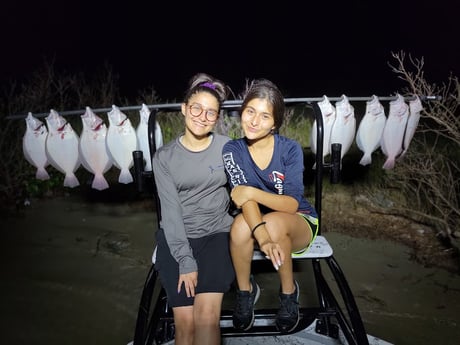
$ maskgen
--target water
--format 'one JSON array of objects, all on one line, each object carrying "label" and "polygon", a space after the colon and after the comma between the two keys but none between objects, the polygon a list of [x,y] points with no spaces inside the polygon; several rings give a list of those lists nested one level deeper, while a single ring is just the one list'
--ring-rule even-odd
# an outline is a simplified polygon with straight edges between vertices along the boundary
[{"label": "water", "polygon": [[[132,341],[137,313],[137,309],[145,278],[150,266],[156,222],[155,214],[138,203],[93,203],[74,197],[35,201],[18,216],[2,217],[0,253],[0,302],[2,319],[0,330],[2,344],[70,344],[124,345]],[[435,268],[426,268],[410,260],[411,253],[408,247],[382,240],[355,239],[338,233],[325,233],[353,291],[368,333],[397,345],[433,344],[456,345],[460,336],[460,316],[458,310],[460,303],[460,276]],[[256,277],[262,289],[260,304],[274,304],[279,283],[276,273]],[[301,286],[301,302],[315,301],[315,291],[311,281],[311,268],[308,264],[295,274]]]}]

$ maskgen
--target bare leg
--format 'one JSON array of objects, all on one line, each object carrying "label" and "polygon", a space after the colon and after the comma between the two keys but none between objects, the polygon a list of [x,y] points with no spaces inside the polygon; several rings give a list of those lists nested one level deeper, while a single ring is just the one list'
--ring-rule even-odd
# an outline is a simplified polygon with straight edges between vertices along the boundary
[{"label": "bare leg", "polygon": [[250,291],[250,282],[251,264],[254,248],[254,242],[252,238],[250,230],[246,223],[241,213],[235,219],[232,226],[230,234],[230,249],[233,263],[235,270],[238,288],[243,291]]},{"label": "bare leg", "polygon": [[223,293],[202,293],[195,296],[194,310],[195,330],[193,344],[196,345],[217,345],[221,344],[220,321],[222,300],[223,298]]},{"label": "bare leg", "polygon": [[278,271],[280,279],[281,291],[285,294],[291,294],[295,291],[293,272],[293,267],[291,255],[292,251],[299,250],[307,246],[311,239],[311,232],[307,224],[300,216],[281,212],[273,212],[266,215],[265,218],[267,222],[266,228],[269,233],[272,240],[279,243],[285,254],[285,260]]},{"label": "bare leg", "polygon": [[186,306],[184,307],[177,307],[173,308],[174,319],[175,325],[175,345],[193,345],[194,329],[193,310],[193,306]]}]

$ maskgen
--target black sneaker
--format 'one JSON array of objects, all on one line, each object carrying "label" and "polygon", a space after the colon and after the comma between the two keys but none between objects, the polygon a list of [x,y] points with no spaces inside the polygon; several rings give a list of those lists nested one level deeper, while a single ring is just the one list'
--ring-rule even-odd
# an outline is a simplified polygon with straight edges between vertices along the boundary
[{"label": "black sneaker", "polygon": [[276,325],[279,331],[283,333],[287,333],[292,331],[298,325],[300,317],[299,314],[299,287],[297,281],[294,281],[295,289],[294,293],[290,294],[284,294],[280,292],[279,296],[280,304],[280,308],[277,314],[276,321]]},{"label": "black sneaker", "polygon": [[233,315],[233,324],[235,329],[247,331],[251,328],[254,322],[254,306],[258,299],[260,294],[260,289],[258,285],[251,274],[250,280],[252,287],[252,291],[241,291],[237,289],[236,296],[236,302],[235,309]]}]

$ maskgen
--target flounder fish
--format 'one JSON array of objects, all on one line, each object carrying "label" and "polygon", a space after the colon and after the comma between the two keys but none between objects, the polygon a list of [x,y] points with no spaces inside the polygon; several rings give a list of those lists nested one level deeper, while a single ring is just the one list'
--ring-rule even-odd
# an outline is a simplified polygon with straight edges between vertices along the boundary
[{"label": "flounder fish", "polygon": [[403,150],[399,158],[402,158],[406,153],[412,140],[418,126],[421,115],[423,108],[420,98],[416,95],[414,100],[409,101],[409,113],[405,131],[404,135],[403,146],[402,145]]},{"label": "flounder fish", "polygon": [[364,166],[372,163],[372,153],[379,148],[386,121],[385,111],[377,96],[373,95],[371,100],[367,101],[365,114],[360,123],[356,135],[356,143],[358,147],[363,153],[363,155],[359,163]]},{"label": "flounder fish", "polygon": [[80,158],[81,162],[85,169],[94,174],[94,178],[92,182],[92,188],[99,190],[103,190],[109,188],[109,185],[103,174],[108,171],[112,165],[112,162],[107,152],[106,147],[107,126],[106,126],[101,118],[94,113],[90,107],[86,107],[86,111],[81,117],[83,128],[80,139],[79,148]]},{"label": "flounder fish", "polygon": [[[331,153],[330,139],[332,128],[334,124],[336,117],[336,110],[326,95],[324,95],[322,100],[317,103],[319,108],[320,108],[323,121],[323,161],[326,156]],[[311,150],[315,155],[317,151],[317,123],[315,119],[312,125],[310,140]],[[315,162],[314,169],[316,166]]]},{"label": "flounder fish", "polygon": [[381,149],[387,158],[383,165],[383,169],[393,169],[395,165],[395,160],[402,151],[403,140],[407,122],[408,119],[409,107],[405,102],[404,97],[397,93],[396,99],[390,102],[389,109],[389,113],[382,136]]},{"label": "flounder fish", "polygon": [[72,127],[70,123],[65,120],[62,116],[58,114],[55,110],[51,109],[50,114],[46,117],[46,121],[48,129],[48,134],[46,142],[46,151],[48,159],[51,165],[59,171],[65,174],[64,182],[64,186],[73,188],[79,185],[79,182],[74,173],[80,167],[79,150],[79,137]]},{"label": "flounder fish", "polygon": [[[149,119],[151,112],[146,104],[142,104],[141,109],[139,112],[140,120],[139,118],[139,123],[136,129],[136,133],[138,142],[138,148],[143,152],[143,156],[145,161],[145,171],[152,171],[151,160],[148,133],[148,125]],[[157,149],[163,145],[163,138],[161,128],[158,122],[159,121],[155,121],[155,145]]]},{"label": "flounder fish", "polygon": [[33,116],[30,111],[25,119],[26,125],[26,130],[22,140],[23,148],[23,153],[27,161],[37,169],[36,172],[35,177],[40,180],[48,180],[50,177],[46,169],[49,163],[46,153],[46,141],[48,134],[47,126],[41,121]]},{"label": "flounder fish", "polygon": [[341,99],[335,103],[336,114],[336,118],[333,126],[331,132],[330,140],[330,144],[339,143],[341,144],[341,158],[343,158],[350,148],[354,140],[356,131],[356,119],[354,115],[354,107],[350,103],[348,99],[345,95],[342,95]]},{"label": "flounder fish", "polygon": [[108,113],[109,125],[107,133],[106,142],[107,151],[113,163],[120,171],[118,182],[126,184],[133,182],[133,177],[129,169],[134,165],[132,152],[137,150],[137,137],[136,132],[129,119],[117,106],[113,105],[112,110]]}]

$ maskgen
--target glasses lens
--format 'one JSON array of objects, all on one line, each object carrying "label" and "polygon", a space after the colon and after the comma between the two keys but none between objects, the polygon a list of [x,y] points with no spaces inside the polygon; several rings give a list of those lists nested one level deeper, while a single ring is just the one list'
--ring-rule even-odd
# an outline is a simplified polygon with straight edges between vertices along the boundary
[{"label": "glasses lens", "polygon": [[199,116],[201,114],[203,110],[201,106],[196,104],[194,104],[190,106],[190,112],[192,116]]},{"label": "glasses lens", "polygon": [[209,110],[207,111],[206,112],[206,117],[208,121],[212,121],[211,122],[216,120],[218,115],[219,114],[215,111],[213,110]]}]

